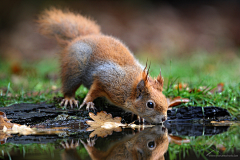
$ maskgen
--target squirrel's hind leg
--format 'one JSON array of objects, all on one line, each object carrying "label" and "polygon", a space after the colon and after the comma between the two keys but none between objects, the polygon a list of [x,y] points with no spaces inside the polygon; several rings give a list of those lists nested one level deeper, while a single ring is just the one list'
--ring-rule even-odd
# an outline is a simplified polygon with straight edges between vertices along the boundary
[{"label": "squirrel's hind leg", "polygon": [[[64,74],[64,72],[62,72],[62,91],[64,95],[64,98],[60,104],[62,106],[67,107],[69,104],[72,110],[74,104],[78,109],[78,102],[79,101],[75,100],[75,94],[76,90],[80,87],[81,83],[80,78],[76,75],[80,75],[77,73],[68,72],[67,74]],[[69,74],[72,73],[71,75]],[[65,71],[67,71],[66,69]]]}]

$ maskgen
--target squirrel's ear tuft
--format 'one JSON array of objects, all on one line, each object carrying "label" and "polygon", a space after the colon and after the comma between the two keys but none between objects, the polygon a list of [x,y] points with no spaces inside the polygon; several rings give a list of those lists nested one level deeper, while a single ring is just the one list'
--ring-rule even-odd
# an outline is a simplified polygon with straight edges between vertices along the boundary
[{"label": "squirrel's ear tuft", "polygon": [[157,85],[157,89],[161,91],[163,90],[163,86],[164,80],[162,76],[161,75],[161,70],[160,68],[160,73],[155,81],[155,82]]},{"label": "squirrel's ear tuft", "polygon": [[151,61],[149,66],[147,70],[147,63],[146,61],[146,65],[142,73],[142,78],[146,84],[148,82],[149,72],[151,64]]},{"label": "squirrel's ear tuft", "polygon": [[145,68],[142,73],[142,79],[146,84],[148,80],[148,74],[145,70]]}]

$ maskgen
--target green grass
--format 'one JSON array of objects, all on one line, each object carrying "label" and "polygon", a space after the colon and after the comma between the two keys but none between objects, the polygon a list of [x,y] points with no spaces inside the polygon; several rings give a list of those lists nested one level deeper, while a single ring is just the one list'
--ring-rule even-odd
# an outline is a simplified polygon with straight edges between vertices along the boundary
[{"label": "green grass", "polygon": [[[29,63],[24,62],[20,65],[22,69],[19,74],[12,74],[11,67],[11,63],[4,62],[0,62],[0,107],[7,106],[12,104],[21,103],[31,103],[48,102],[52,102],[54,96],[62,96],[60,90],[61,86],[61,82],[59,76],[59,64],[57,60],[53,59],[40,61],[39,62]],[[77,93],[80,97],[84,97],[88,91],[85,87],[81,86]],[[51,74],[53,76],[57,76],[57,78],[50,78]],[[59,91],[55,90],[58,89]]]},{"label": "green grass", "polygon": [[[213,54],[202,52],[201,53],[191,54],[188,55],[175,57],[170,55],[166,56],[161,56],[160,58],[150,57],[146,54],[140,54],[137,56],[144,65],[147,58],[151,63],[150,75],[156,77],[159,73],[160,67],[165,81],[164,84],[164,89],[163,93],[168,97],[173,97],[180,96],[184,98],[188,98],[192,101],[184,105],[203,106],[217,106],[228,109],[232,115],[237,116],[240,110],[239,103],[240,105],[240,83],[239,79],[240,75],[240,58],[236,55],[229,58],[228,55]],[[47,59],[42,61],[31,63],[21,63],[22,72],[18,75],[11,74],[11,63],[0,61],[0,107],[12,104],[25,102],[28,103],[36,103],[45,101],[52,102],[54,96],[62,96],[61,92],[57,91],[52,93],[53,89],[51,88],[61,88],[60,78],[48,78],[47,75],[53,75],[57,76],[60,71],[58,59]],[[215,88],[219,82],[224,82],[224,91],[220,93],[209,94],[207,90],[200,92],[190,92],[185,89],[181,90],[175,88],[174,85],[181,83],[187,83],[190,88],[198,88],[202,86],[205,86],[209,88]],[[80,87],[76,94],[83,98],[86,94],[88,90],[84,87]]]},{"label": "green grass", "polygon": [[[179,145],[172,143],[169,144],[168,151],[169,158],[170,160],[179,159],[183,158],[188,157],[190,150],[194,151],[195,155],[199,157],[203,157],[204,159],[208,159],[207,154],[212,153],[209,155],[216,155],[223,154],[234,155],[234,150],[240,151],[240,142],[239,144],[240,138],[239,134],[240,130],[240,126],[234,125],[229,128],[228,132],[212,136],[208,136],[188,137],[189,136],[183,137],[190,140],[190,143],[187,143]],[[220,150],[215,147],[219,145],[225,146],[226,150],[224,151],[218,151]]]},{"label": "green grass", "polygon": [[[175,97],[180,96],[184,98],[188,98],[192,101],[186,104],[181,105],[184,106],[190,105],[195,106],[216,106],[228,109],[231,114],[235,116],[239,115],[240,111],[240,78],[240,58],[236,55],[230,58],[226,55],[214,54],[207,53],[201,52],[203,53],[193,54],[187,55],[187,57],[178,57],[174,58],[167,56],[160,58],[152,58],[147,57],[147,54],[140,55],[140,62],[145,63],[144,61],[148,58],[148,61],[151,61],[151,76],[156,77],[159,73],[161,67],[162,76],[164,77],[164,89],[163,93],[168,97]],[[190,89],[197,89],[202,87],[206,87],[208,88],[200,92],[193,92],[189,93],[188,89],[177,89],[173,86],[180,84],[186,83]],[[223,92],[211,94],[208,92],[212,89],[217,87],[217,83],[218,84],[222,82],[224,84],[224,88]]]}]

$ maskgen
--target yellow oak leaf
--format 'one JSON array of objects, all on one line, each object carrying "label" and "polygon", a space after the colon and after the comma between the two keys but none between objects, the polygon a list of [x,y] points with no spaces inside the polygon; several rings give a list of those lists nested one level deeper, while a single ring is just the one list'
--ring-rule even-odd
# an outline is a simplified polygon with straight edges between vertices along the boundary
[{"label": "yellow oak leaf", "polygon": [[112,115],[110,114],[108,114],[104,111],[100,111],[102,112],[99,112],[95,115],[94,113],[90,112],[89,115],[93,120],[93,121],[90,120],[85,122],[91,127],[87,128],[87,131],[94,131],[88,136],[91,138],[95,136],[96,135],[99,137],[106,137],[107,135],[111,135],[113,131],[117,132],[121,132],[122,131],[121,126],[126,126],[126,124],[122,124],[121,121],[121,117],[118,117],[112,118]]},{"label": "yellow oak leaf", "polygon": [[14,123],[11,123],[9,119],[8,120],[5,113],[0,111],[0,131],[4,132],[0,134],[18,134],[16,133],[23,135],[27,135],[35,133],[35,131],[29,127],[25,126],[27,125],[22,125]]}]

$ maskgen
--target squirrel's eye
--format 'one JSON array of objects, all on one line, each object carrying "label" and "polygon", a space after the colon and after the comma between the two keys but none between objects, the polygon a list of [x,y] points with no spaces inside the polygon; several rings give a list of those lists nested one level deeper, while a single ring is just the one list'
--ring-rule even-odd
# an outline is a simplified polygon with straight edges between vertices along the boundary
[{"label": "squirrel's eye", "polygon": [[147,144],[149,148],[154,148],[155,146],[155,142],[153,141],[149,141],[151,142],[147,142],[149,143]]},{"label": "squirrel's eye", "polygon": [[150,101],[148,102],[147,103],[147,107],[150,108],[154,108],[154,102]]}]

